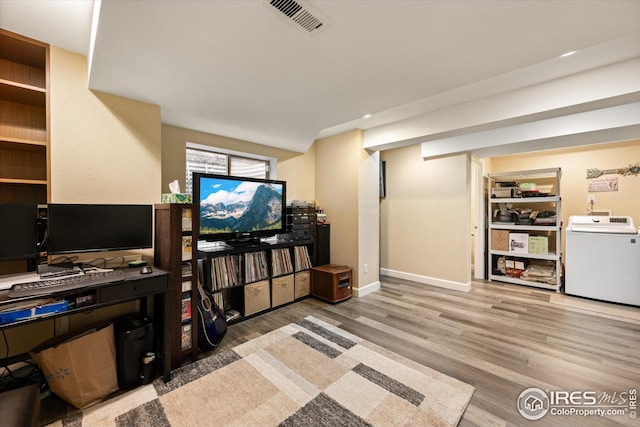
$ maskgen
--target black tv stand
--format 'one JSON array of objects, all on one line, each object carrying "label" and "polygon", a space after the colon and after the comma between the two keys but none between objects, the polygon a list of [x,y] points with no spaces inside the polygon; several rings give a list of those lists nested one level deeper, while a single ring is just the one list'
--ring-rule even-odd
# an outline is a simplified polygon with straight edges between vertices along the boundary
[{"label": "black tv stand", "polygon": [[260,237],[246,237],[248,238],[243,238],[227,240],[225,242],[227,245],[233,248],[245,248],[255,246],[260,246],[261,242]]},{"label": "black tv stand", "polygon": [[310,274],[314,252],[314,239],[307,240],[262,240],[258,244],[241,247],[232,247],[233,242],[225,241],[226,245],[204,247],[198,246],[196,253],[198,260],[203,260],[204,286],[212,292],[212,298],[223,312],[232,312],[236,317],[228,323],[236,323],[265,312],[310,296]]}]

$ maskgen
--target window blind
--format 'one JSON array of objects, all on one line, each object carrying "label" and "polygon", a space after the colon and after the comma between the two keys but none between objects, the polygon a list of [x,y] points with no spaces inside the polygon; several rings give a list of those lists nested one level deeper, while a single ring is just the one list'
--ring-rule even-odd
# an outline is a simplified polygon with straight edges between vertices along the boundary
[{"label": "window blind", "polygon": [[186,185],[185,192],[192,195],[193,184],[192,180],[194,172],[207,173],[245,177],[267,179],[269,174],[269,161],[261,159],[257,159],[212,151],[186,148],[186,175],[185,179]]}]

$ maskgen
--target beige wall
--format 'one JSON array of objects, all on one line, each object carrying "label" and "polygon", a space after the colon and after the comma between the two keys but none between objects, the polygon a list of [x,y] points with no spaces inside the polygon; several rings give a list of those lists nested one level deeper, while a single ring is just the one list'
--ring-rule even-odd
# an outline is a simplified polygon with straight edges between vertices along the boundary
[{"label": "beige wall", "polygon": [[315,176],[316,172],[315,157],[315,145],[312,145],[306,153],[283,159],[278,162],[278,179],[287,181],[287,199],[294,200],[315,201]]},{"label": "beige wall", "polygon": [[316,181],[315,185],[316,201],[319,208],[324,210],[327,215],[327,219],[330,224],[330,260],[332,264],[347,265],[353,268],[354,284],[356,286],[358,259],[358,171],[357,167],[359,150],[358,139],[358,132],[356,131],[318,140],[314,143],[315,147]]},{"label": "beige wall", "polygon": [[169,192],[168,184],[174,180],[179,180],[181,189],[185,190],[185,172],[186,156],[185,151],[187,142],[246,153],[276,158],[278,163],[277,179],[287,181],[287,199],[314,200],[313,176],[314,172],[313,161],[313,151],[302,154],[249,142],[163,124],[162,129],[162,192]]},{"label": "beige wall", "polygon": [[159,106],[88,90],[87,85],[87,64],[86,57],[52,46],[50,55],[51,113],[51,202],[63,203],[155,203],[160,201],[161,135]]},{"label": "beige wall", "polygon": [[[152,204],[160,202],[161,188],[161,119],[159,106],[87,89],[87,57],[53,46],[50,53],[51,115],[51,203],[123,203]],[[149,260],[154,255],[152,250],[134,251]],[[97,254],[81,255],[81,259],[96,259]],[[122,253],[108,253],[104,257],[111,257]]]},{"label": "beige wall", "polygon": [[421,282],[457,289],[468,289],[470,282],[471,231],[470,166],[469,155],[460,155],[437,159],[422,160],[419,144],[382,152],[382,159],[386,161],[386,196],[381,203],[380,213],[381,267],[385,273]]},{"label": "beige wall", "polygon": [[[363,133],[360,129],[338,135],[318,140],[314,143],[315,147],[316,180],[315,184],[316,200],[319,206],[326,213],[330,226],[331,263],[350,266],[353,270],[355,293],[359,294],[362,288],[379,285],[379,232],[378,209],[378,153],[368,153],[363,147]],[[366,263],[367,273],[363,272]]]},{"label": "beige wall", "polygon": [[[587,194],[593,194],[596,198],[594,209],[611,209],[614,215],[623,215],[633,217],[636,226],[640,226],[640,176],[605,175],[609,177],[618,176],[618,191],[588,193],[588,181],[586,177],[586,170],[596,168],[601,170],[622,168],[640,162],[640,140],[626,142],[605,144],[542,152],[492,158],[488,165],[490,173],[558,167],[562,168],[561,189],[560,195],[562,199],[562,224],[566,226],[570,215],[587,215]],[[563,229],[562,241],[565,242]]]}]

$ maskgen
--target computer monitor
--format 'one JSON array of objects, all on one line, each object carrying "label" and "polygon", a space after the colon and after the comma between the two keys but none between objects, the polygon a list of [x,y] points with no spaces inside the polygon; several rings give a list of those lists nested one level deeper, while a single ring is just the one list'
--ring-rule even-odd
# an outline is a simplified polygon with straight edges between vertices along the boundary
[{"label": "computer monitor", "polygon": [[16,260],[23,259],[35,259],[37,255],[37,203],[0,203],[0,261]]},{"label": "computer monitor", "polygon": [[52,255],[87,252],[96,252],[151,248],[153,233],[152,205],[100,204],[49,204],[47,208],[48,223],[47,228],[48,233],[47,254]]}]

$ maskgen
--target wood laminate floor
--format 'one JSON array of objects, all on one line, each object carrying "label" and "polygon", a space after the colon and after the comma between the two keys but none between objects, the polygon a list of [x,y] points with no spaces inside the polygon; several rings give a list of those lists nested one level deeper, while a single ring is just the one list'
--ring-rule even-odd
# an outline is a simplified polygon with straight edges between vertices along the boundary
[{"label": "wood laminate floor", "polygon": [[355,298],[333,305],[310,298],[231,326],[221,348],[226,349],[309,315],[331,322],[350,332],[402,355],[474,386],[476,390],[459,426],[514,426],[527,425],[550,426],[638,426],[640,422],[628,415],[611,417],[547,415],[540,421],[528,421],[520,415],[516,406],[518,397],[523,390],[533,387],[548,391],[586,391],[607,392],[612,395],[640,388],[640,320],[624,319],[551,303],[552,291],[494,282],[474,282],[470,292],[458,292],[383,276],[381,289],[361,298]]},{"label": "wood laminate floor", "polygon": [[[459,425],[464,427],[481,426],[640,426],[640,421],[627,415],[607,418],[547,415],[539,421],[528,421],[520,415],[516,406],[518,397],[523,390],[534,386],[543,390],[607,392],[611,395],[640,388],[640,316],[633,320],[565,305],[568,298],[551,291],[495,282],[474,282],[470,292],[454,291],[382,276],[380,290],[360,298],[353,298],[334,305],[309,298],[230,326],[218,352],[224,350],[310,315],[340,326],[346,330],[422,364],[472,385],[477,389]],[[70,407],[57,399],[46,399],[40,423],[45,424],[61,417]],[[639,308],[601,303],[600,307],[639,312]],[[577,299],[577,307],[583,307],[590,300]],[[564,300],[563,304],[550,302],[559,297]]]}]

